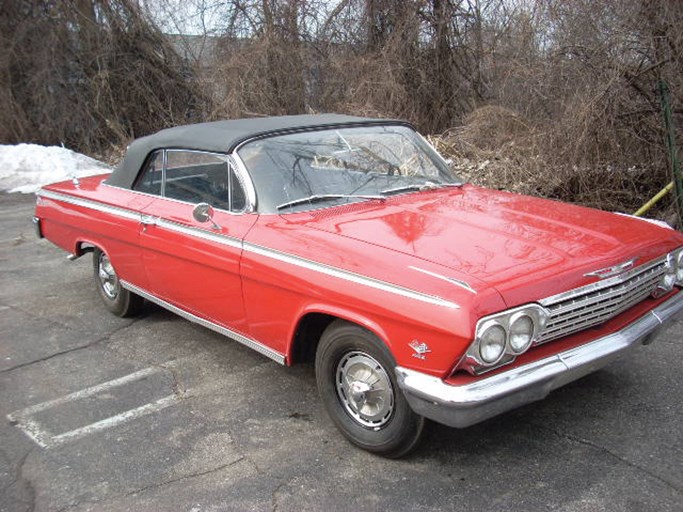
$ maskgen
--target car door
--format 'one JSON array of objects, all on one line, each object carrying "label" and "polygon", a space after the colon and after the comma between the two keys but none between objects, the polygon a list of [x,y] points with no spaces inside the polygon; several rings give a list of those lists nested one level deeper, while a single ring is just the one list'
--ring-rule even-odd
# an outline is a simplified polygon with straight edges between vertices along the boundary
[{"label": "car door", "polygon": [[[247,212],[244,190],[227,156],[213,153],[184,150],[163,150],[163,174],[161,183],[154,185],[155,199],[143,210],[141,240],[143,259],[151,294],[173,305],[238,332],[247,333],[246,316],[243,303],[240,270],[243,238],[255,222],[257,215]],[[213,220],[201,222],[194,218],[193,211],[198,203],[207,203],[214,208]],[[143,174],[136,187],[142,191],[148,182]]]}]

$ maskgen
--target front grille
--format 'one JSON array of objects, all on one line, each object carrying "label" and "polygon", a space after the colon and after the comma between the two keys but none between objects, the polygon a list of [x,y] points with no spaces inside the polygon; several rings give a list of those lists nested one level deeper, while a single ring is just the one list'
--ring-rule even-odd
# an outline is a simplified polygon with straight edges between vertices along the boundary
[{"label": "front grille", "polygon": [[666,258],[651,263],[614,277],[541,300],[540,302],[550,313],[550,318],[536,344],[544,343],[600,324],[616,316],[650,296],[665,273],[667,266]]}]

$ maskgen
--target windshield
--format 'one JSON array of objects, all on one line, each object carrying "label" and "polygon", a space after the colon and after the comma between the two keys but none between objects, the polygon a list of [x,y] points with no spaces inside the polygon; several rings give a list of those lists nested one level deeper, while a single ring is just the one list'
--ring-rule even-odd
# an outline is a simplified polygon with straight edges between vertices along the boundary
[{"label": "windshield", "polygon": [[457,186],[462,182],[452,175],[444,160],[411,128],[398,125],[387,125],[332,129],[289,134],[256,140],[245,145],[237,152],[252,177],[257,194],[258,210],[265,213],[300,211],[365,200],[381,200],[388,195],[412,192],[444,186]]}]

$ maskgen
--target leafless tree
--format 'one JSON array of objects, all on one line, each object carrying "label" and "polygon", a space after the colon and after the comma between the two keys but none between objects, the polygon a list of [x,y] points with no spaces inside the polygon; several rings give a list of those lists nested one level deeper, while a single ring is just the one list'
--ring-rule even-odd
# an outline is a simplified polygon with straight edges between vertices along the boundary
[{"label": "leafless tree", "polygon": [[678,0],[337,0],[229,0],[214,2],[207,0],[0,0],[0,97],[0,138],[5,141],[31,140],[65,144],[91,151],[173,124],[194,120],[325,111],[408,119],[426,133],[446,133],[435,142],[462,163],[462,170],[474,181],[611,208],[632,209],[669,180],[661,117],[660,80],[669,84],[674,112],[683,113],[683,7]]},{"label": "leafless tree", "polygon": [[142,135],[164,126],[185,122],[201,111],[201,94],[193,87],[191,70],[187,68],[160,33],[142,14],[132,0],[69,0],[58,2],[46,0],[4,0],[0,12],[0,69],[0,95],[3,99],[0,108],[0,139],[7,141],[33,141],[51,144],[64,144],[86,151],[107,150],[109,143],[121,143],[133,136]]}]

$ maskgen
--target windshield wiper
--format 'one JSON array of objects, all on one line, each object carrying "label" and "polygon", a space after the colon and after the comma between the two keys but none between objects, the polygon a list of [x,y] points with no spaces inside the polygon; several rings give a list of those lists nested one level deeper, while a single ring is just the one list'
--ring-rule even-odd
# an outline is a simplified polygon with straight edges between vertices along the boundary
[{"label": "windshield wiper", "polygon": [[461,187],[463,183],[436,183],[428,181],[427,182],[420,184],[405,185],[380,191],[380,194],[383,196],[403,193],[404,192],[419,191],[434,190],[439,188],[448,187]]},{"label": "windshield wiper", "polygon": [[276,209],[279,210],[289,207],[307,203],[312,203],[336,199],[375,199],[383,201],[386,199],[381,195],[371,195],[349,194],[316,194],[306,197],[297,199],[283,203],[277,206]]}]

